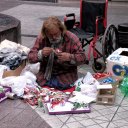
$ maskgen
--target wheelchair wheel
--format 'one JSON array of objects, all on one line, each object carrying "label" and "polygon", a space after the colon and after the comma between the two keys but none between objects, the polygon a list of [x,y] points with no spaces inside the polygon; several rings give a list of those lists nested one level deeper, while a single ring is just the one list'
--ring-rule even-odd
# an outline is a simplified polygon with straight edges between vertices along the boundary
[{"label": "wheelchair wheel", "polygon": [[99,72],[97,73],[103,73],[104,72],[106,68],[106,64],[102,61],[98,61],[98,60],[92,64],[92,68],[95,73]]},{"label": "wheelchair wheel", "polygon": [[102,39],[102,49],[103,59],[105,63],[107,57],[118,48],[118,32],[117,28],[113,25],[109,25],[105,31],[105,32]]}]

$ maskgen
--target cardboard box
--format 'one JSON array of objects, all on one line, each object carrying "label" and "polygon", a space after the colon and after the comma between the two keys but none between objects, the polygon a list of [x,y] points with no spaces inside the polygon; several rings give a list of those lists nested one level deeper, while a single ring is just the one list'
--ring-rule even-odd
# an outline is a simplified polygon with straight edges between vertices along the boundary
[{"label": "cardboard box", "polygon": [[47,103],[46,106],[48,110],[48,112],[50,115],[54,115],[69,114],[77,114],[86,113],[90,113],[91,111],[91,109],[89,105],[83,108],[82,107],[75,110],[72,110],[73,106],[73,104],[69,102],[65,102],[65,105],[59,105],[61,104],[56,105],[52,110],[51,107],[51,103]]},{"label": "cardboard box", "polygon": [[12,92],[11,87],[4,86],[4,90],[1,94],[0,92],[0,102],[1,102],[6,99],[7,99],[6,93],[11,92]]},{"label": "cardboard box", "polygon": [[[106,84],[106,88],[102,89],[99,89],[98,92],[97,96],[96,101],[97,104],[112,105],[115,103],[116,94],[117,88],[119,85],[120,79],[118,79],[114,76],[110,76],[102,79],[99,79],[99,82],[102,84]],[[112,88],[109,88],[108,90],[107,85],[107,84],[112,85]],[[111,80],[114,82],[109,81],[111,82],[107,82],[105,83],[103,82],[107,80],[108,78],[108,81]]]},{"label": "cardboard box", "polygon": [[19,67],[14,70],[5,71],[7,70],[5,70],[2,77],[5,78],[5,77],[14,76],[19,76],[22,71],[26,65],[26,62],[28,61],[24,60]]},{"label": "cardboard box", "polygon": [[98,104],[111,105],[113,105],[115,102],[117,87],[116,86],[112,86],[112,89],[99,89],[98,92],[96,100],[97,105]]},{"label": "cardboard box", "polygon": [[128,76],[128,48],[119,48],[111,54],[107,59],[107,61],[106,68],[107,72],[112,74],[112,76],[116,76],[116,78],[123,78],[124,76]]}]

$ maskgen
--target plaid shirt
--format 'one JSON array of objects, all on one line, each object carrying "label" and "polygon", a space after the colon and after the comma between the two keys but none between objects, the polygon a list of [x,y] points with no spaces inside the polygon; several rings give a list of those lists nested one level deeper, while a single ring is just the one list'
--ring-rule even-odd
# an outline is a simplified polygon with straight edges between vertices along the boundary
[{"label": "plaid shirt", "polygon": [[[78,78],[77,70],[77,66],[85,63],[86,57],[84,52],[82,48],[82,46],[77,36],[72,33],[68,31],[67,31],[63,37],[63,41],[59,48],[62,52],[66,52],[71,54],[71,60],[76,62],[74,64],[70,62],[59,63],[57,60],[56,56],[53,63],[53,66],[52,75],[56,75],[56,76],[60,83],[65,84],[71,84],[77,80]],[[42,39],[41,35],[39,35],[36,40],[34,45],[31,49],[28,55],[29,62],[31,63],[35,63],[39,62],[38,55],[38,51],[44,48],[45,47],[51,47],[51,45],[47,38]],[[38,74],[37,75],[37,81],[40,86],[43,86],[45,84],[46,80],[45,81],[44,76],[45,70],[47,65],[48,57],[43,57],[41,62],[40,60],[40,69]]]}]

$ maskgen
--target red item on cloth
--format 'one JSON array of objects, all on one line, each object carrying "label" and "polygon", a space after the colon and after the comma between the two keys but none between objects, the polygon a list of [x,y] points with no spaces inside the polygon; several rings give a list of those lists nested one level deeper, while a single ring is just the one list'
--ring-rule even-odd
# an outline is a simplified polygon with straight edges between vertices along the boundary
[{"label": "red item on cloth", "polygon": [[94,73],[96,74],[92,74],[95,79],[98,79],[110,76],[112,75],[109,73]]},{"label": "red item on cloth", "polygon": [[[40,94],[41,93],[36,90],[37,89],[26,88],[25,90],[25,94],[33,94],[33,97],[25,99],[25,102],[28,102],[30,105],[35,106],[33,105],[38,105],[38,99]],[[64,90],[61,92],[71,92],[71,93],[75,90],[75,86],[73,87],[69,88],[71,89]],[[47,86],[46,86],[42,88],[46,88],[50,90],[54,89],[55,93],[57,91],[59,91],[59,90],[52,88],[51,88]],[[59,103],[61,102],[55,102],[53,105],[53,106]],[[43,100],[42,101],[43,103]]]}]

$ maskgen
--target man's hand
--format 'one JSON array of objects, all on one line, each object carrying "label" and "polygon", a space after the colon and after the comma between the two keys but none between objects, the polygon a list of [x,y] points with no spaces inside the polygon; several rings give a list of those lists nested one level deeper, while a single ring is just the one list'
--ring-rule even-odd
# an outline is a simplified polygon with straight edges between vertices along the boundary
[{"label": "man's hand", "polygon": [[48,47],[44,47],[42,50],[43,57],[44,55],[46,57],[50,55],[50,53],[54,52],[53,51],[53,48]]},{"label": "man's hand", "polygon": [[58,61],[62,62],[69,61],[70,61],[70,53],[62,52],[61,52],[57,54],[58,58]]}]

